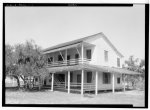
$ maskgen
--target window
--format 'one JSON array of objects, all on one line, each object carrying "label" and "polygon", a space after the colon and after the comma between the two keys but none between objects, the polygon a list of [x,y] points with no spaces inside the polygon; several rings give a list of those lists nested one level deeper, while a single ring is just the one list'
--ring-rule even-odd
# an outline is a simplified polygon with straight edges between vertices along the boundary
[{"label": "window", "polygon": [[120,84],[120,77],[118,77],[117,80],[117,84]]},{"label": "window", "polygon": [[70,58],[70,55],[67,55],[67,64],[70,65],[70,60],[69,62]]},{"label": "window", "polygon": [[81,83],[81,74],[77,74],[77,83]]},{"label": "window", "polygon": [[92,81],[92,72],[87,72],[87,83],[91,83]]},{"label": "window", "polygon": [[108,51],[104,50],[104,56],[105,62],[108,62]]},{"label": "window", "polygon": [[73,72],[70,72],[70,82],[73,82]]},{"label": "window", "polygon": [[87,49],[89,50],[86,50],[86,55],[87,59],[91,59],[91,49]]},{"label": "window", "polygon": [[51,62],[49,57],[48,59],[48,63],[50,63]]},{"label": "window", "polygon": [[75,63],[76,64],[78,64],[79,60],[78,62],[79,54],[75,54],[75,60],[76,58]]},{"label": "window", "polygon": [[117,58],[117,67],[120,67],[120,58]]},{"label": "window", "polygon": [[109,73],[103,73],[103,84],[110,84],[111,82],[111,74]]},{"label": "window", "polygon": [[79,54],[75,54],[75,59],[78,59],[79,58]]},{"label": "window", "polygon": [[67,55],[67,60],[70,60],[70,55]]},{"label": "window", "polygon": [[61,55],[58,55],[58,61],[63,61],[63,59]]},{"label": "window", "polygon": [[53,57],[49,57],[51,58],[48,58],[48,63],[54,62],[53,61]]}]

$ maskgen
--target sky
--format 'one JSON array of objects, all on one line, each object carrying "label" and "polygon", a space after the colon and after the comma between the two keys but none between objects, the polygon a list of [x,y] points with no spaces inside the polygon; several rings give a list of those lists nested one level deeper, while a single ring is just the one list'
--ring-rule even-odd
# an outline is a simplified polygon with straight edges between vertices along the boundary
[{"label": "sky", "polygon": [[69,41],[84,37],[101,32],[103,32],[112,43],[118,50],[120,52],[124,55],[125,59],[132,55],[136,58],[144,59],[145,57],[145,9],[144,5],[135,5],[132,7],[5,7],[5,43],[13,45],[20,43],[24,43],[27,40],[34,40],[36,44],[40,46],[44,49],[48,47],[52,46]]}]

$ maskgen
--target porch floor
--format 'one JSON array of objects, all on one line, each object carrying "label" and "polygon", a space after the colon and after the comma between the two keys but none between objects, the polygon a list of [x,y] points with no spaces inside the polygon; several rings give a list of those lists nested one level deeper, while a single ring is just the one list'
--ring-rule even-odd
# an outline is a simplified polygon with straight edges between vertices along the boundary
[{"label": "porch floor", "polygon": [[[77,87],[79,88],[71,87],[70,89],[70,93],[81,93],[81,88]],[[61,87],[63,88],[59,87],[60,88],[54,87],[53,91],[57,91],[66,92],[67,94],[68,90],[69,89],[65,88]],[[84,93],[89,93],[92,94],[90,93],[95,94],[95,89],[90,89],[88,90],[84,90]],[[108,92],[112,91],[112,89],[104,90],[106,89],[102,89],[97,91],[99,92],[98,93],[104,92]],[[41,88],[45,88],[50,90],[51,88],[51,86],[44,86]],[[123,91],[123,88],[116,88],[115,91]]]}]

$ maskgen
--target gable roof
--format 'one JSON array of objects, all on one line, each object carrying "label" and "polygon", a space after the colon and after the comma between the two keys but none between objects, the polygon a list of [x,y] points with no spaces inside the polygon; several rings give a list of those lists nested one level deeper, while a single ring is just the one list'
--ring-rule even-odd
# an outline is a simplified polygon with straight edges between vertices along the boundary
[{"label": "gable roof", "polygon": [[[121,57],[123,57],[123,56],[115,47],[109,40],[101,31],[100,33],[99,33],[85,37],[71,41],[63,43],[50,47],[43,50],[42,52],[44,52],[48,51],[53,50],[67,46],[77,44],[83,42],[87,40],[99,38],[103,38],[110,46],[110,48],[111,46],[113,50]],[[98,36],[99,35],[101,36]]]},{"label": "gable roof", "polygon": [[124,57],[116,48],[105,35],[102,33],[103,39],[111,46],[109,47],[113,47],[112,48],[120,57]]}]

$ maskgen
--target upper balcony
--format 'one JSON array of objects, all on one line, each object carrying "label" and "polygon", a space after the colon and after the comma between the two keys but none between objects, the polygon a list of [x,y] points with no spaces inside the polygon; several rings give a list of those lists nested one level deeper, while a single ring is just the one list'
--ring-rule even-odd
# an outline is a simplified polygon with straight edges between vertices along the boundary
[{"label": "upper balcony", "polygon": [[92,59],[92,54],[94,46],[95,45],[87,43],[83,42],[85,43],[80,43],[76,45],[72,45],[60,48],[55,49],[44,53],[47,57],[47,67],[55,67],[66,66],[70,66],[86,63],[90,63],[90,62]]},{"label": "upper balcony", "polygon": [[66,66],[70,66],[77,65],[85,63],[90,63],[91,59],[84,58],[83,60],[80,58],[76,59],[72,59],[63,61],[59,61],[51,62],[47,63],[47,67],[55,67]]}]

